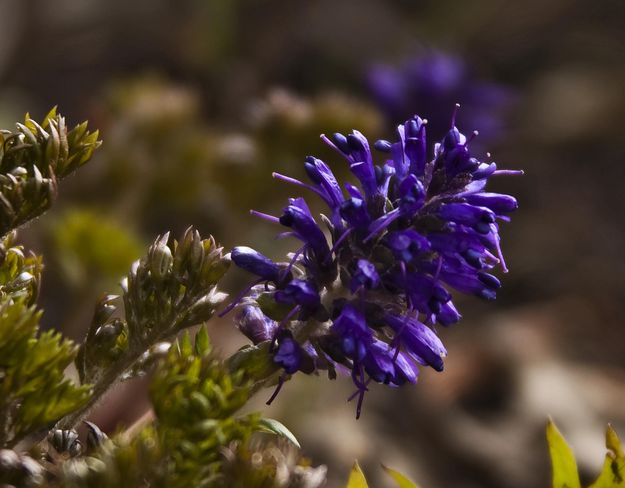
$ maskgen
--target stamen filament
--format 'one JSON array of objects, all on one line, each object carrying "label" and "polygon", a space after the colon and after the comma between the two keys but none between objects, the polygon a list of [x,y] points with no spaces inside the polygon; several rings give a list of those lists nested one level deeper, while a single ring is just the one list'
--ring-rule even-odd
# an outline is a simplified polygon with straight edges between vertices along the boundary
[{"label": "stamen filament", "polygon": [[267,214],[254,210],[250,210],[250,214],[261,218],[268,221],[275,223],[280,223],[280,219],[277,217]]}]

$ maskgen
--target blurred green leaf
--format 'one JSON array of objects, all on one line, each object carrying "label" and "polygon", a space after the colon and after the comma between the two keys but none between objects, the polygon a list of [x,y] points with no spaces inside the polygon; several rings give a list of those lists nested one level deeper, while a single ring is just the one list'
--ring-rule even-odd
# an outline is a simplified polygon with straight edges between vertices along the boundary
[{"label": "blurred green leaf", "polygon": [[621,488],[625,487],[625,455],[619,439],[616,433],[609,425],[606,432],[606,446],[608,450],[601,473],[597,480],[589,488]]},{"label": "blurred green leaf", "polygon": [[415,483],[410,480],[405,476],[399,472],[395,470],[384,465],[381,465],[386,472],[397,484],[398,488],[419,488],[419,486]]},{"label": "blurred green leaf", "polygon": [[357,461],[356,461],[353,466],[347,483],[346,488],[369,488],[365,477]]},{"label": "blurred green leaf", "polygon": [[195,343],[195,350],[196,354],[202,356],[208,354],[210,351],[211,346],[210,345],[210,339],[206,327],[202,326],[199,330],[196,336]]},{"label": "blurred green leaf", "polygon": [[292,432],[285,426],[280,422],[274,419],[268,418],[262,418],[259,423],[259,430],[278,435],[286,438],[297,447],[301,448],[300,444]]},{"label": "blurred green leaf", "polygon": [[552,488],[580,488],[580,483],[576,461],[573,452],[551,419],[547,425],[546,431],[552,467]]},{"label": "blurred green leaf", "polygon": [[82,286],[97,278],[107,281],[118,280],[126,271],[132,262],[142,254],[143,246],[138,237],[115,221],[96,211],[85,209],[72,209],[65,213],[51,228],[52,238],[57,259],[61,265],[65,276],[71,280],[73,285]]}]

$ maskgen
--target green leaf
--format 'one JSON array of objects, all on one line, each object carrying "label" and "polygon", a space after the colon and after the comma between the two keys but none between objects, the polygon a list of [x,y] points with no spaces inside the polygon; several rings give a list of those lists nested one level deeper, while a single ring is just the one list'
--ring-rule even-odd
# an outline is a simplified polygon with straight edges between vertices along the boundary
[{"label": "green leaf", "polygon": [[616,433],[609,425],[606,432],[606,446],[608,450],[601,473],[597,480],[589,488],[625,488],[625,455],[619,439]]},{"label": "green leaf", "polygon": [[25,436],[47,426],[79,408],[86,403],[90,395],[90,386],[77,387],[65,377],[64,371],[76,355],[77,348],[71,341],[62,339],[61,335],[53,331],[39,333],[38,323],[41,315],[34,306],[28,307],[23,298],[13,299],[9,296],[0,298],[0,358],[2,358],[2,381],[0,381],[0,447],[12,446]]},{"label": "green leaf", "polygon": [[193,348],[190,336],[188,331],[185,331],[180,338],[178,343],[181,355],[185,357],[189,357],[193,356]]},{"label": "green leaf", "polygon": [[357,461],[356,460],[353,466],[347,483],[346,488],[369,488],[365,477]]},{"label": "green leaf", "polygon": [[405,476],[399,472],[395,470],[384,465],[381,465],[386,472],[397,484],[398,488],[419,488],[419,486],[415,483],[410,480]]},{"label": "green leaf", "polygon": [[575,458],[573,452],[551,419],[547,425],[546,432],[552,467],[552,488],[580,488],[580,482]]},{"label": "green leaf", "polygon": [[[253,433],[259,431],[259,416],[255,414],[236,416],[237,411],[250,399],[250,384],[241,372],[231,373],[224,362],[211,353],[196,354],[187,332],[170,348],[166,357],[162,360],[153,377],[150,389],[150,396],[157,421],[155,427],[157,431],[159,447],[164,458],[161,465],[167,469],[164,473],[166,480],[153,486],[216,486],[205,481],[219,474],[224,459],[223,446],[244,445]],[[158,467],[149,467],[149,471],[162,469]]]},{"label": "green leaf", "polygon": [[208,333],[206,327],[202,326],[196,335],[195,342],[195,346],[196,352],[200,357],[207,354],[211,351],[210,345],[210,341]]},{"label": "green leaf", "polygon": [[301,448],[300,444],[292,432],[285,426],[280,422],[274,419],[268,418],[262,418],[259,423],[259,430],[266,432],[272,433],[283,437],[287,439],[297,447]]}]

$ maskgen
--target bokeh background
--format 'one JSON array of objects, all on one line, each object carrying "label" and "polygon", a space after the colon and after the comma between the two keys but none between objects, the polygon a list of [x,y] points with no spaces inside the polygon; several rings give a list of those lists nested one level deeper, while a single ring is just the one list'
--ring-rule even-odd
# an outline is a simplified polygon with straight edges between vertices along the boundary
[{"label": "bokeh background", "polygon": [[[249,207],[275,214],[297,189],[271,179],[272,170],[300,176],[305,154],[323,156],[342,175],[344,164],[322,147],[317,135],[358,128],[372,139],[392,136],[397,117],[425,112],[433,127],[448,124],[455,101],[463,104],[458,118],[464,131],[482,130],[474,143],[504,167],[525,170],[525,177],[497,179],[493,189],[518,195],[521,207],[503,231],[503,245],[510,270],[495,304],[465,298],[460,304],[465,319],[451,330],[440,331],[449,351],[445,373],[423,371],[418,386],[398,389],[375,388],[367,395],[363,418],[355,421],[349,381],[302,376],[289,383],[267,413],[290,426],[314,462],[329,465],[329,487],[341,486],[354,459],[358,458],[373,486],[386,486],[379,463],[392,465],[427,487],[533,487],[549,485],[549,467],[543,427],[551,415],[575,448],[584,480],[598,472],[604,455],[603,430],[608,421],[625,437],[625,3],[619,0],[529,0],[525,1],[379,0],[0,0],[0,126],[7,129],[27,111],[39,119],[55,104],[72,124],[87,119],[105,141],[93,163],[62,184],[56,208],[21,232],[20,240],[45,256],[46,269],[40,302],[45,309],[44,323],[80,340],[88,325],[95,300],[104,290],[115,291],[120,277],[156,235],[170,229],[177,235],[191,224],[215,236],[226,248],[249,243],[277,259],[293,244],[275,240],[273,227],[248,215]],[[116,390],[92,415],[108,432],[132,422],[147,409],[144,380]],[[244,343],[227,319],[211,323],[213,340],[226,355]],[[233,270],[225,286],[232,292],[244,285],[248,277]],[[260,393],[254,408],[262,408],[269,391]]]}]

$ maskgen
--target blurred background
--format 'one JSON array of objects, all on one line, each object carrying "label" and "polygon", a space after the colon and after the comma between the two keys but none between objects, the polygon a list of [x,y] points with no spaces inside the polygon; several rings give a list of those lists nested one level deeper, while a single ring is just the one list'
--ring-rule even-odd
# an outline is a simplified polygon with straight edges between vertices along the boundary
[{"label": "blurred background", "polygon": [[[55,209],[20,232],[21,241],[45,256],[46,269],[41,297],[45,324],[80,340],[88,327],[95,300],[105,291],[117,292],[120,277],[157,234],[170,230],[179,235],[191,223],[229,248],[236,244],[250,244],[277,259],[294,243],[274,240],[275,227],[249,216],[249,208],[276,214],[300,190],[271,179],[272,170],[302,177],[304,156],[313,154],[325,159],[341,176],[347,168],[320,144],[318,134],[359,129],[371,139],[392,137],[395,125],[416,112],[428,118],[433,138],[448,128],[455,101],[461,103],[458,126],[466,133],[481,131],[472,147],[483,154],[488,150],[501,167],[525,170],[526,176],[494,180],[491,189],[516,195],[521,207],[501,234],[510,272],[495,304],[467,298],[459,303],[465,319],[451,330],[440,331],[449,351],[445,372],[423,371],[417,387],[375,388],[366,397],[363,417],[356,422],[353,405],[345,402],[351,391],[351,380],[301,376],[288,384],[267,414],[283,421],[299,439],[307,456],[330,467],[328,487],[342,487],[353,459],[358,458],[373,487],[386,486],[379,463],[392,465],[427,487],[521,487],[549,485],[549,467],[544,432],[547,417],[552,415],[576,451],[585,481],[598,472],[604,455],[603,432],[608,421],[625,437],[625,136],[625,2],[619,1],[546,0],[457,2],[450,0],[133,0],[0,0],[0,127],[9,128],[27,112],[39,119],[56,104],[72,125],[87,118],[105,142],[92,163],[62,184]],[[92,416],[108,432],[131,423],[148,408],[144,380],[115,390]],[[211,323],[212,336],[225,356],[245,343],[227,319]],[[250,277],[232,270],[225,285],[231,293],[242,287]],[[259,393],[255,408],[262,408],[269,391]]]}]

